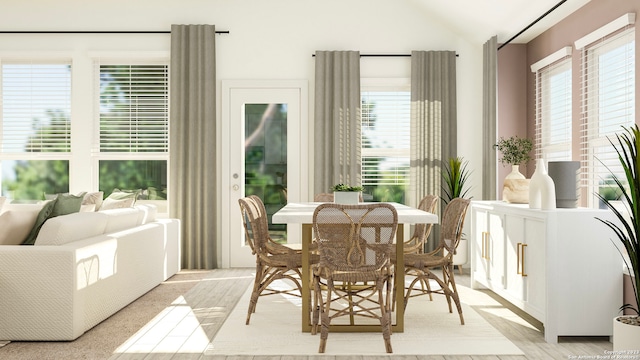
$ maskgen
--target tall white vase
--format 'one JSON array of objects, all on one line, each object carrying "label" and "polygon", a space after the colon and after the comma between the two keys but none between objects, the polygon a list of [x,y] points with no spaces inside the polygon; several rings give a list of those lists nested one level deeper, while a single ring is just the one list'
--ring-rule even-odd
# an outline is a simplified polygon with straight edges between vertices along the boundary
[{"label": "tall white vase", "polygon": [[539,158],[536,162],[536,169],[531,178],[529,185],[529,208],[546,210],[555,209],[556,207],[555,185],[552,179],[548,174],[543,160]]}]

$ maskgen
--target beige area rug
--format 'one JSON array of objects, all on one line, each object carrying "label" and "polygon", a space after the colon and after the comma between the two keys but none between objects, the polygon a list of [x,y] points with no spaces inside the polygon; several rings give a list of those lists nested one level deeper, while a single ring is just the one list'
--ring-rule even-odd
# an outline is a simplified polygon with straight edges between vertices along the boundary
[{"label": "beige area rug", "polygon": [[[485,320],[471,307],[490,305],[494,301],[487,296],[459,285],[460,296],[464,300],[463,307],[465,325],[460,325],[457,312],[449,313],[444,296],[434,296],[433,303],[425,296],[413,298],[408,305],[405,316],[405,331],[401,333],[395,332],[391,338],[394,355],[523,355],[522,351]],[[319,335],[314,336],[300,331],[301,308],[300,299],[296,297],[277,295],[261,297],[258,302],[256,313],[252,315],[250,325],[245,325],[246,314],[251,288],[249,288],[240,300],[206,351],[206,355],[224,354],[229,355],[312,355],[317,354]],[[381,333],[329,333],[325,355],[386,355]]]}]

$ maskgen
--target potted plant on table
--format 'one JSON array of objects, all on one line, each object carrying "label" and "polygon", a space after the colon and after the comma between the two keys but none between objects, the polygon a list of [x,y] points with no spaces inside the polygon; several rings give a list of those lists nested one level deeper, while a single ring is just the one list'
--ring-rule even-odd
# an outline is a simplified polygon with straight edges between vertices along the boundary
[{"label": "potted plant on table", "polygon": [[512,203],[529,203],[529,182],[519,170],[520,165],[531,159],[529,154],[533,147],[532,140],[525,138],[521,138],[517,136],[513,136],[507,139],[501,138],[494,146],[497,150],[501,152],[502,156],[500,160],[503,165],[511,164],[512,168],[511,172],[505,177],[503,185],[502,199],[507,202]]},{"label": "potted plant on table", "polygon": [[616,207],[614,201],[599,193],[595,194],[617,217],[619,223],[597,218],[612,230],[615,234],[618,242],[624,249],[626,254],[616,247],[621,253],[624,263],[632,278],[632,286],[635,303],[624,304],[619,311],[630,310],[633,314],[618,316],[613,321],[613,350],[638,350],[640,345],[640,246],[639,242],[640,230],[640,162],[638,151],[640,144],[640,130],[636,124],[634,127],[624,128],[624,133],[616,134],[617,145],[610,138],[609,141],[616,151],[621,165],[624,170],[625,179],[620,179],[610,170],[613,179],[621,195],[620,199],[624,202],[624,208]]},{"label": "potted plant on table", "polygon": [[361,186],[351,186],[343,184],[337,184],[332,187],[332,190],[334,194],[334,202],[342,204],[358,204],[360,200],[361,194],[363,187]]},{"label": "potted plant on table", "polygon": [[526,178],[519,171],[519,165],[523,164],[531,159],[529,153],[533,148],[533,144],[531,140],[527,138],[521,138],[517,136],[512,136],[506,139],[501,137],[499,141],[493,146],[503,155],[499,160],[504,165],[508,164],[512,166],[512,172],[505,178],[509,179],[510,177],[523,179]]}]

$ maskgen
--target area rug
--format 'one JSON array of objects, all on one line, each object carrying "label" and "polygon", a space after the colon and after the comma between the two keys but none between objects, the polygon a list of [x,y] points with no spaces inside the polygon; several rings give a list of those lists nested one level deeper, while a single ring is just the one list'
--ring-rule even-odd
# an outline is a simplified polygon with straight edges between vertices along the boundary
[{"label": "area rug", "polygon": [[[391,338],[394,355],[523,355],[522,351],[479,315],[471,306],[475,302],[486,300],[477,298],[477,293],[460,286],[461,298],[471,298],[469,302],[462,303],[465,325],[461,325],[456,311],[450,314],[444,296],[435,296],[431,302],[426,295],[411,299],[405,312],[405,332],[394,332]],[[218,332],[206,351],[204,355],[317,355],[319,336],[300,332],[301,310],[300,299],[296,297],[278,295],[264,296],[259,299],[256,311],[252,316],[250,325],[245,325],[246,313],[251,287],[245,293]],[[325,355],[386,355],[381,333],[329,333]]]}]

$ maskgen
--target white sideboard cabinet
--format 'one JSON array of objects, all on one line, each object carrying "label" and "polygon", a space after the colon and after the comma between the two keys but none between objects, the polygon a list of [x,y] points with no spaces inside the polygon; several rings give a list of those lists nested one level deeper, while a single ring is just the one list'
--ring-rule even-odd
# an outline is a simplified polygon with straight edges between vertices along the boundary
[{"label": "white sideboard cabinet", "polygon": [[612,321],[622,304],[623,264],[620,255],[616,249],[617,241],[612,242],[613,232],[595,217],[618,222],[610,210],[588,209],[584,208],[545,210],[529,209],[527,204],[510,204],[499,201],[472,201],[470,210],[471,218],[471,283],[473,288],[488,288],[543,323],[546,342],[556,343],[559,336],[612,336]]}]

